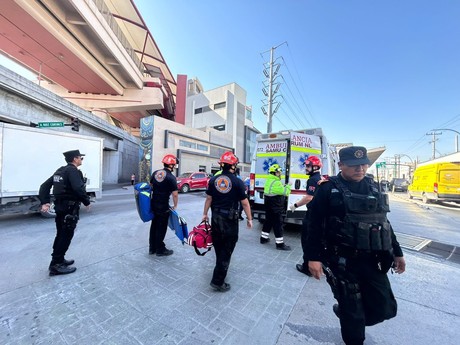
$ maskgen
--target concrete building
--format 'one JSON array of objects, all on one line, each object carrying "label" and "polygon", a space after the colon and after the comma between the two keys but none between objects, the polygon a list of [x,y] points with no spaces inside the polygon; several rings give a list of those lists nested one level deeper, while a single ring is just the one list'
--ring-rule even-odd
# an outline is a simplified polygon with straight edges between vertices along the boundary
[{"label": "concrete building", "polygon": [[[186,96],[184,113],[185,123],[186,127],[201,129],[207,132],[213,133],[215,131],[221,132],[223,138],[226,138],[227,145],[233,148],[240,161],[241,175],[244,177],[249,176],[251,160],[254,153],[256,134],[261,133],[254,126],[252,120],[252,108],[246,104],[246,91],[236,83],[231,83],[209,90],[205,91],[198,78],[188,79],[186,86]],[[178,76],[178,104],[179,102],[179,86],[184,84],[182,81],[185,76]],[[215,163],[211,168],[211,172],[215,172],[219,168]]]}]

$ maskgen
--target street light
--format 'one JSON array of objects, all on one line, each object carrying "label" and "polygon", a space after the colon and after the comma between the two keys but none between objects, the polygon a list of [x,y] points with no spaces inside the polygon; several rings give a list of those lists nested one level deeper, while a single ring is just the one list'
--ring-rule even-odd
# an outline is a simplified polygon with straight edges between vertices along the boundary
[{"label": "street light", "polygon": [[460,132],[457,131],[452,129],[440,128],[442,129],[433,129],[430,131],[441,131],[445,130],[455,132],[457,134],[455,140],[455,152],[458,152],[459,151],[458,146],[459,146],[458,143],[459,142],[458,139],[458,135],[460,135]]},{"label": "street light", "polygon": [[398,178],[399,176],[400,178],[400,165],[401,167],[400,161],[401,157],[406,157],[410,159],[411,163],[411,164],[409,167],[409,178],[411,175],[411,168],[415,169],[415,165],[411,157],[406,154],[395,154],[395,162],[397,170],[396,174]]}]

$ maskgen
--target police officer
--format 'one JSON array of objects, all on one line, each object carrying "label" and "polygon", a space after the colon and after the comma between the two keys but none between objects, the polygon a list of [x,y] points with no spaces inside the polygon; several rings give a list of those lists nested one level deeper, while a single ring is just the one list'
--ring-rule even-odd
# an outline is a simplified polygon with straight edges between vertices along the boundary
[{"label": "police officer", "polygon": [[289,184],[285,185],[281,182],[281,175],[282,169],[276,162],[269,167],[269,175],[265,181],[264,192],[264,205],[266,218],[261,232],[260,243],[263,244],[270,241],[269,234],[273,226],[277,250],[291,250],[290,246],[289,246],[284,243],[282,221],[283,221],[282,216],[286,208],[286,197],[291,193],[291,187]]},{"label": "police officer", "polygon": [[225,282],[232,254],[238,240],[239,227],[238,214],[238,204],[241,203],[247,218],[247,227],[252,229],[252,218],[249,203],[246,197],[244,182],[235,175],[238,159],[230,150],[222,155],[220,161],[222,165],[222,173],[210,179],[206,193],[207,197],[205,201],[202,220],[208,222],[208,211],[211,207],[212,215],[211,224],[213,244],[216,256],[216,263],[210,285],[216,291],[224,292],[230,290],[230,284]]},{"label": "police officer", "polygon": [[[306,174],[310,176],[307,181],[306,190],[306,195],[301,199],[289,207],[292,212],[297,208],[308,204],[313,198],[316,189],[321,178],[320,170],[322,166],[322,162],[318,157],[314,156],[309,156],[305,161],[305,166]],[[309,215],[306,215],[302,225],[301,241],[302,247],[304,253],[303,258],[304,262],[301,264],[296,264],[296,268],[298,271],[308,275],[311,275],[308,269],[307,260],[305,255],[306,251],[306,244],[308,229],[307,230],[306,217]]]},{"label": "police officer", "polygon": [[41,202],[41,212],[47,212],[50,207],[50,191],[52,186],[53,190],[56,216],[55,220],[57,232],[53,245],[52,259],[49,268],[49,276],[67,274],[75,272],[77,268],[71,266],[75,260],[66,260],[65,255],[68,249],[74,234],[79,218],[80,203],[84,204],[89,211],[90,207],[90,201],[89,197],[86,193],[85,183],[82,172],[78,168],[82,163],[84,154],[81,154],[79,150],[72,150],[63,153],[68,164],[61,167],[49,178],[40,186],[39,194],[39,198]]},{"label": "police officer", "polygon": [[334,313],[340,318],[342,337],[346,345],[363,345],[365,337],[365,328],[396,316],[397,305],[386,273],[392,266],[396,273],[402,273],[406,270],[402,251],[387,217],[389,211],[388,196],[379,192],[378,187],[366,174],[369,162],[366,147],[352,146],[339,150],[339,167],[341,171],[338,176],[330,177],[328,182],[322,183],[318,186],[315,196],[309,205],[307,249],[306,255],[310,272],[318,280],[324,272],[338,304],[333,306]]},{"label": "police officer", "polygon": [[[168,221],[170,213],[170,208],[176,209],[178,202],[178,190],[176,177],[171,173],[179,162],[177,158],[172,154],[168,154],[163,157],[162,161],[164,168],[153,172],[150,182],[152,188],[151,201],[151,207],[154,217],[151,223],[149,241],[149,254],[159,256],[168,256],[173,254],[173,250],[167,249],[165,245],[164,240],[167,231]],[[169,202],[171,194],[173,201],[173,206],[170,207]]]}]

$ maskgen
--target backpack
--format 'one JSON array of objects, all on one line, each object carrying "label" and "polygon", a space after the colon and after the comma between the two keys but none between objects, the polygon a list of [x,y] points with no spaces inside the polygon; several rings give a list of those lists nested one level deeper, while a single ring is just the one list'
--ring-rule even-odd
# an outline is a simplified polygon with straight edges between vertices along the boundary
[{"label": "backpack", "polygon": [[149,183],[142,182],[135,185],[134,188],[134,193],[136,204],[137,209],[139,216],[143,222],[147,222],[151,221],[154,217],[150,204],[151,202],[151,188]]},{"label": "backpack", "polygon": [[[211,226],[207,221],[203,221],[197,226],[195,226],[188,236],[187,243],[192,246],[193,246],[197,255],[203,256],[211,250],[213,244],[212,239]],[[207,250],[201,253],[197,248],[207,248]]]}]

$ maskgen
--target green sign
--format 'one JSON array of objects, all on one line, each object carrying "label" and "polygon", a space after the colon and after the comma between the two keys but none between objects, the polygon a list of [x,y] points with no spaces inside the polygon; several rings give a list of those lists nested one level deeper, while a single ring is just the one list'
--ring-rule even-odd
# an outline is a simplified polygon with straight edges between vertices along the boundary
[{"label": "green sign", "polygon": [[376,163],[376,167],[379,168],[386,168],[386,162],[379,162],[381,163]]},{"label": "green sign", "polygon": [[39,128],[45,128],[60,127],[64,127],[64,122],[39,122],[38,125]]}]

